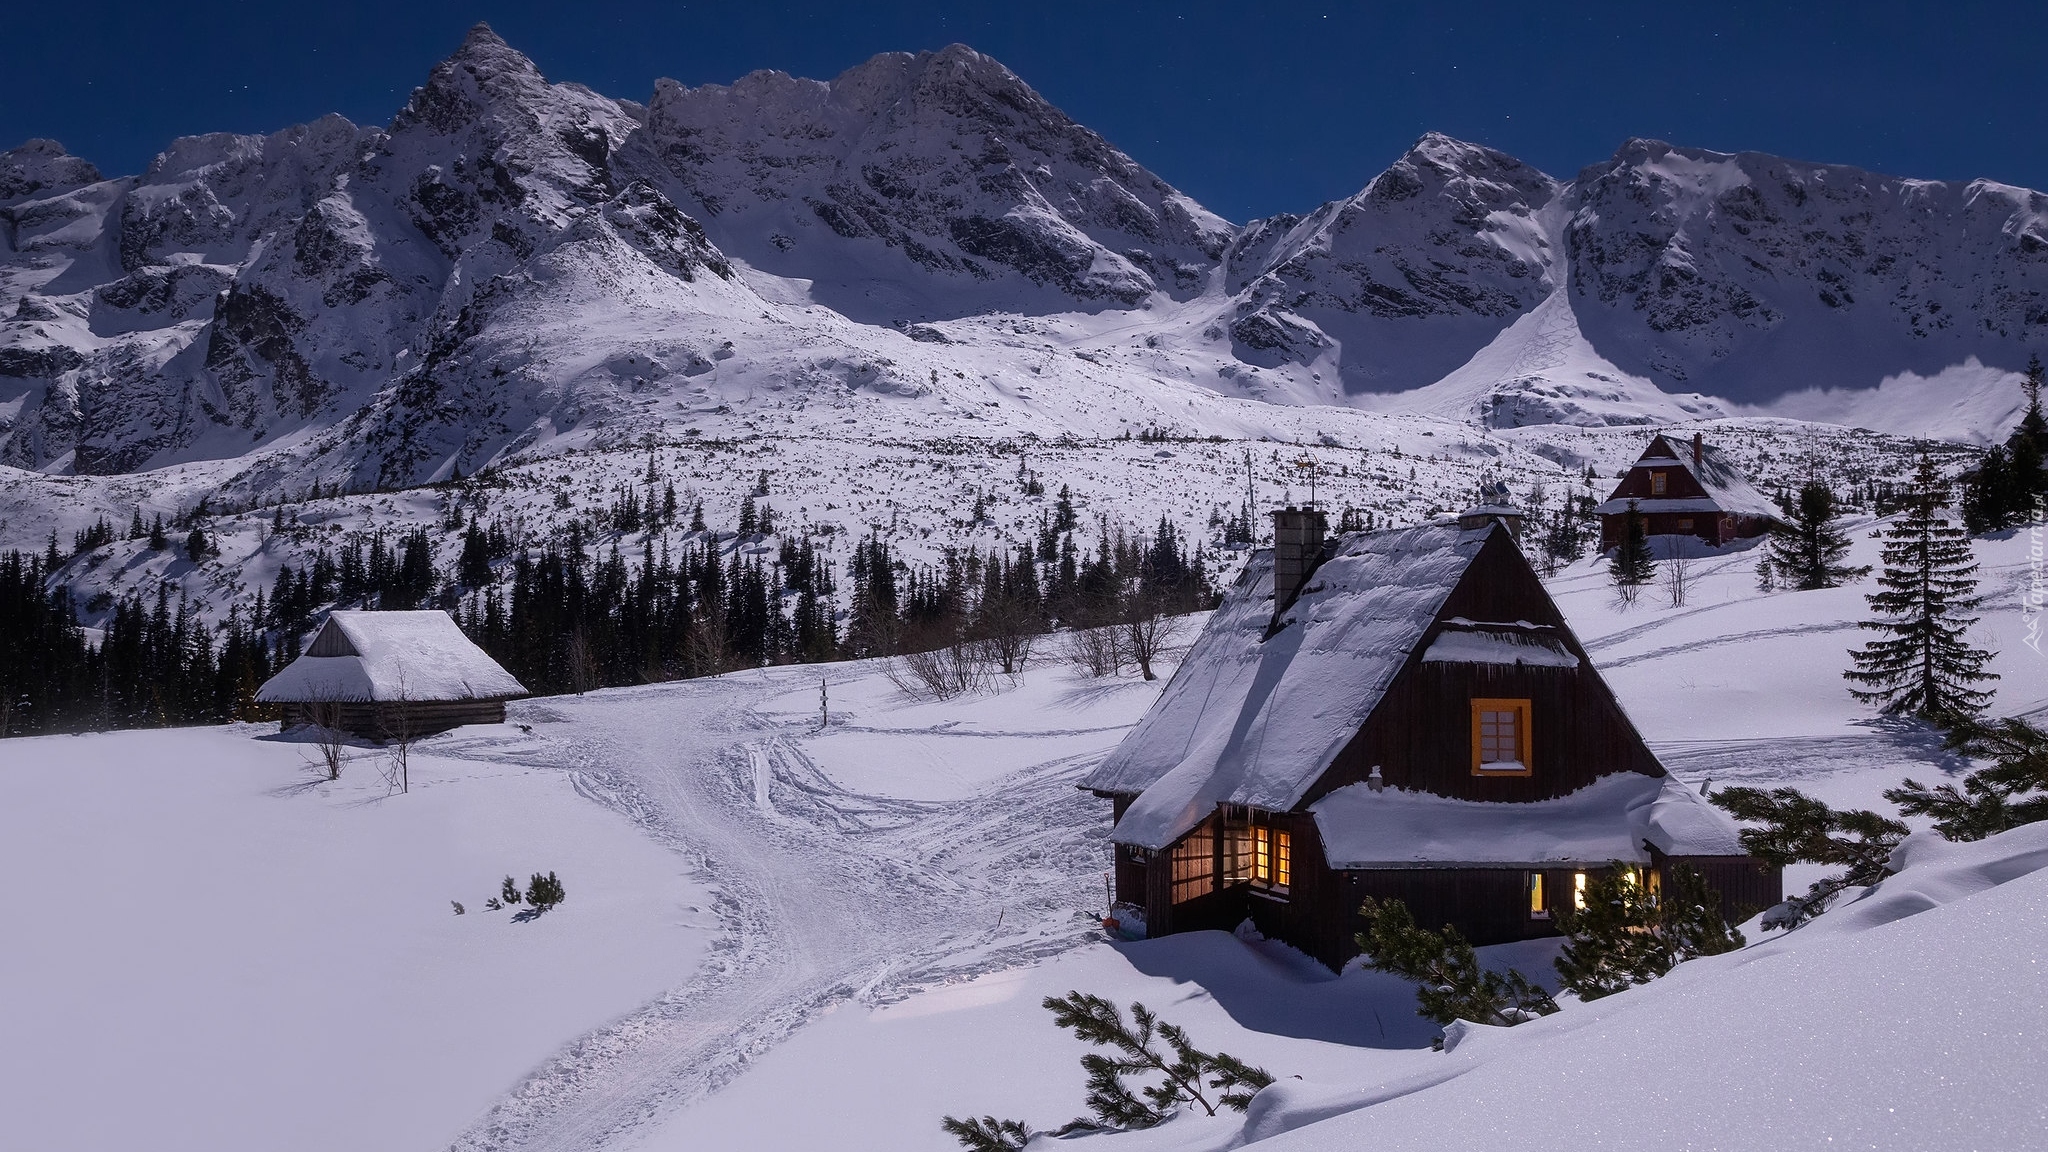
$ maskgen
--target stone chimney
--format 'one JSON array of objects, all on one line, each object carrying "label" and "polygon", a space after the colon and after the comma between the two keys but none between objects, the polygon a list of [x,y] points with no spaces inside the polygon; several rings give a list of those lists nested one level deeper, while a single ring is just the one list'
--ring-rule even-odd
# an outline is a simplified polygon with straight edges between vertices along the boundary
[{"label": "stone chimney", "polygon": [[1703,463],[1703,434],[1695,432],[1692,439],[1692,452],[1693,464],[1697,467]]},{"label": "stone chimney", "polygon": [[1327,526],[1323,512],[1312,508],[1296,508],[1291,506],[1272,512],[1274,536],[1274,596],[1273,617],[1276,624],[1284,611],[1291,606],[1309,575],[1320,560]]}]

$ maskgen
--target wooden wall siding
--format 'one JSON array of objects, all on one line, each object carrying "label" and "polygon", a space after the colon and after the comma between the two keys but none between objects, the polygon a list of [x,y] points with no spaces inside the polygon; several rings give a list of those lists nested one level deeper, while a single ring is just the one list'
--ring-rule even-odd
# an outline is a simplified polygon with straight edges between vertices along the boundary
[{"label": "wooden wall siding", "polygon": [[1781,902],[1784,898],[1782,870],[1750,857],[1684,857],[1664,858],[1658,853],[1654,859],[1656,866],[1686,865],[1698,872],[1709,886],[1719,894],[1722,914],[1733,925]]},{"label": "wooden wall siding", "polygon": [[[1686,513],[1639,512],[1646,522],[1645,530],[1648,535],[1693,535],[1713,545],[1760,536],[1769,530],[1769,522],[1758,516],[1729,516],[1714,512]],[[1605,550],[1618,546],[1626,534],[1626,512],[1601,516],[1602,530],[1601,548]],[[1692,520],[1692,528],[1682,528],[1678,522],[1685,519]]]},{"label": "wooden wall siding", "polygon": [[[1626,770],[1661,777],[1662,769],[1525,562],[1504,535],[1495,534],[1483,548],[1366,723],[1306,795],[1302,807],[1338,787],[1365,781],[1376,764],[1388,785],[1462,799],[1526,802],[1565,795],[1605,775]],[[1583,663],[1579,669],[1421,661],[1421,655],[1452,617],[1478,621],[1522,621],[1551,626]],[[1489,697],[1531,700],[1532,772],[1526,776],[1479,777],[1471,773],[1471,699]]]},{"label": "wooden wall siding", "polygon": [[[1650,465],[1638,463],[1620,481],[1608,499],[1693,499],[1706,498],[1711,496],[1686,466],[1679,464]],[[1663,472],[1666,477],[1666,491],[1661,494],[1653,493],[1652,472]],[[1684,460],[1690,461],[1691,447],[1688,442],[1679,446],[1674,454]]]},{"label": "wooden wall siding", "polygon": [[[501,700],[466,700],[437,702],[413,701],[405,705],[410,713],[404,720],[415,736],[429,735],[469,724],[503,723],[505,718],[505,702]],[[340,729],[376,741],[386,740],[399,720],[394,704],[371,702],[343,702],[338,704]],[[281,730],[309,721],[311,706],[303,703],[285,703]]]},{"label": "wooden wall siding", "polygon": [[330,619],[320,630],[307,650],[305,655],[319,657],[352,656],[359,655],[350,643],[340,627],[333,624]]}]

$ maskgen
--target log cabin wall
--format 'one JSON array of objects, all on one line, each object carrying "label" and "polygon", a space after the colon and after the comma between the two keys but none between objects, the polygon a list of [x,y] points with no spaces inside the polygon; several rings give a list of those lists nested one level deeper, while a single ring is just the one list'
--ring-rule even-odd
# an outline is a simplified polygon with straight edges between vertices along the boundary
[{"label": "log cabin wall", "polygon": [[1719,895],[1722,914],[1730,924],[1737,924],[1779,903],[1784,899],[1782,870],[1751,857],[1699,856],[1666,858],[1657,853],[1653,858],[1657,866],[1683,865],[1692,868]]},{"label": "log cabin wall", "polygon": [[[1660,777],[1663,771],[1533,574],[1504,534],[1496,533],[1487,541],[1364,725],[1302,800],[1303,807],[1335,788],[1365,781],[1377,764],[1387,785],[1461,799],[1524,802],[1562,796],[1616,771],[1633,771]],[[1449,619],[1548,624],[1582,662],[1578,668],[1422,661],[1422,657]],[[1530,775],[1473,776],[1471,701],[1478,698],[1530,699]]]},{"label": "log cabin wall", "polygon": [[[502,723],[505,719],[505,700],[411,701],[404,703],[405,715],[398,712],[399,705],[389,702],[350,701],[333,704],[339,713],[337,727],[352,734],[376,741],[385,741],[402,726],[415,737],[430,735],[464,725]],[[283,705],[282,730],[310,721],[314,703],[288,702]]]}]

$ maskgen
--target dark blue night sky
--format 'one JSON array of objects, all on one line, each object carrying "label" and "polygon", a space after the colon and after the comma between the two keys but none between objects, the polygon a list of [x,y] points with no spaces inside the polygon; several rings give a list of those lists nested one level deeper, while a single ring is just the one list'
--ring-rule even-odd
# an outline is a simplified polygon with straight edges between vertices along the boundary
[{"label": "dark blue night sky", "polygon": [[173,136],[211,130],[266,132],[334,110],[361,123],[384,123],[474,21],[486,20],[553,79],[578,81],[614,97],[645,100],[659,75],[701,85],[766,67],[825,79],[875,53],[965,42],[1001,60],[1063,109],[1217,212],[1239,221],[1351,194],[1428,129],[1495,146],[1565,179],[1635,135],[1723,150],[1757,150],[1935,179],[1986,177],[2048,189],[2048,23],[2032,4],[1862,4],[1713,6],[1708,15],[1667,4],[1564,5],[1090,4],[546,4],[495,2],[270,3],[43,3],[11,5],[0,27],[0,148],[32,136],[55,137],[111,174],[137,172]]}]

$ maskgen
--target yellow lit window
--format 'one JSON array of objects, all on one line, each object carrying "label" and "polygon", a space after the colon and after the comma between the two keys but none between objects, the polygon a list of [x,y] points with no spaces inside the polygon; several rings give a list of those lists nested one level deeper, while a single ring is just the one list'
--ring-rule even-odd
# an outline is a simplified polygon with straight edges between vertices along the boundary
[{"label": "yellow lit window", "polygon": [[1531,872],[1529,876],[1529,915],[1534,919],[1550,919],[1550,911],[1547,901],[1543,872]]},{"label": "yellow lit window", "polygon": [[1472,771],[1474,775],[1529,775],[1531,770],[1530,751],[1530,701],[1526,699],[1482,699],[1472,700]]},{"label": "yellow lit window", "polygon": [[1574,873],[1574,883],[1573,902],[1575,911],[1583,911],[1586,907],[1586,894],[1588,879],[1587,873],[1582,872]]},{"label": "yellow lit window", "polygon": [[1653,496],[1663,496],[1667,490],[1667,474],[1663,472],[1651,472],[1651,491]]},{"label": "yellow lit window", "polygon": [[1291,833],[1266,827],[1255,827],[1253,831],[1253,878],[1256,882],[1278,889],[1285,889],[1291,884]]}]

